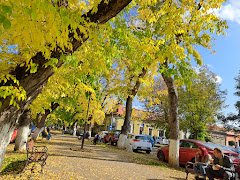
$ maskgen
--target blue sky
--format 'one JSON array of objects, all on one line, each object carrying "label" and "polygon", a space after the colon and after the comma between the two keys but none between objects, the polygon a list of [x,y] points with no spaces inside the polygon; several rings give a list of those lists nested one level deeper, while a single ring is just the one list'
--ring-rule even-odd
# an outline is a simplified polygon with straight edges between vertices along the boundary
[{"label": "blue sky", "polygon": [[223,7],[222,9],[217,12],[220,17],[227,20],[229,28],[226,31],[226,36],[220,36],[216,37],[216,39],[213,44],[213,49],[217,53],[213,54],[207,50],[199,50],[202,56],[205,64],[207,64],[211,71],[212,71],[219,77],[219,81],[221,84],[221,90],[227,90],[226,105],[230,105],[222,111],[226,114],[231,113],[238,113],[234,105],[238,99],[234,94],[235,90],[235,84],[236,84],[234,79],[237,75],[240,70],[240,0],[229,0]]}]

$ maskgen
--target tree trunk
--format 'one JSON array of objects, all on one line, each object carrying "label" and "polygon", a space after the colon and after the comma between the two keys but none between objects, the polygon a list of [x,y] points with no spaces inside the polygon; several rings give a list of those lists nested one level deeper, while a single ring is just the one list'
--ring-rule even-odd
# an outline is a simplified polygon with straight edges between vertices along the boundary
[{"label": "tree trunk", "polygon": [[32,135],[32,138],[35,142],[36,140],[39,135],[40,134],[41,134],[44,129],[44,127],[38,128],[38,126]]},{"label": "tree trunk", "polygon": [[9,143],[14,130],[16,126],[17,121],[20,115],[21,115],[21,111],[17,109],[14,107],[8,107],[5,111],[1,113],[0,120],[0,169],[4,158],[4,153],[5,155],[6,148]]},{"label": "tree trunk", "polygon": [[93,137],[92,136],[92,132],[94,125],[95,124],[91,122],[89,125],[89,138]]},{"label": "tree trunk", "polygon": [[45,110],[45,114],[42,114],[38,115],[38,118],[40,118],[40,120],[37,119],[38,123],[37,121],[36,129],[32,135],[32,138],[35,142],[38,136],[44,129],[45,123],[47,116],[50,112],[50,110]]},{"label": "tree trunk", "polygon": [[92,93],[88,92],[88,104],[86,117],[84,127],[83,137],[82,138],[81,149],[83,149],[85,137],[86,135],[86,130],[87,122],[89,118],[89,112],[90,104],[91,94]]},{"label": "tree trunk", "polygon": [[27,140],[30,130],[29,125],[30,127],[31,119],[31,115],[29,110],[27,110],[20,116],[19,121],[19,123],[17,133],[17,137],[16,137],[14,150],[17,151],[19,150],[22,151],[26,149],[26,144]]},{"label": "tree trunk", "polygon": [[133,99],[136,95],[140,87],[141,83],[140,79],[144,77],[146,75],[147,71],[147,69],[146,68],[142,68],[142,72],[140,73],[138,77],[135,85],[131,91],[131,93],[128,97],[126,103],[126,111],[125,116],[124,123],[122,127],[121,133],[119,137],[118,144],[117,142],[118,148],[126,148],[127,133],[130,131],[130,123],[132,111],[132,105]]},{"label": "tree trunk", "polygon": [[38,136],[44,129],[46,119],[49,114],[56,109],[59,105],[58,103],[53,103],[52,101],[51,105],[51,109],[45,109],[45,113],[43,114],[38,114],[37,117],[36,121],[37,121],[36,129],[32,135],[32,138],[35,142]]},{"label": "tree trunk", "polygon": [[162,75],[164,80],[166,84],[168,89],[169,107],[169,119],[170,135],[169,154],[169,161],[168,161],[170,166],[177,167],[179,166],[179,122],[177,118],[178,101],[178,97],[177,90],[174,85],[174,81],[172,77],[168,77],[163,74]]},{"label": "tree trunk", "polygon": [[73,132],[73,136],[76,136],[77,128],[77,122],[74,123]]},{"label": "tree trunk", "polygon": [[25,151],[26,149],[26,144],[28,136],[31,130],[29,127],[29,123],[28,125],[19,127],[17,131],[17,137],[15,141],[15,144],[14,151]]},{"label": "tree trunk", "polygon": [[126,112],[123,126],[122,127],[121,134],[120,134],[118,142],[117,141],[118,148],[122,148],[122,149],[126,147],[127,134],[130,130],[130,123],[132,111],[132,106],[133,98],[130,96],[128,96],[126,103]]},{"label": "tree trunk", "polygon": [[[26,92],[27,96],[26,100],[20,104],[20,109],[16,109],[15,107],[9,105],[9,98],[5,99],[1,99],[2,105],[0,109],[0,137],[1,141],[0,148],[0,169],[3,160],[7,145],[8,145],[13,131],[15,127],[19,117],[22,113],[36,97],[40,93],[42,88],[49,78],[49,77],[53,75],[53,68],[49,67],[45,68],[44,64],[49,60],[45,59],[42,52],[38,52],[31,60],[38,65],[38,71],[35,73],[30,73],[30,70],[27,70],[27,67],[16,66],[16,69],[11,72],[19,81],[20,86],[23,87]],[[96,12],[90,11],[82,16],[84,18],[91,22],[95,23],[99,23],[103,24],[113,17],[114,17],[124,8],[132,1],[130,0],[109,0],[107,4],[105,0],[102,0],[99,4]],[[59,67],[64,63],[60,60],[61,54],[71,54],[75,51],[88,39],[88,35],[83,33],[79,29],[75,30],[78,32],[79,38],[73,38],[74,34],[69,34],[69,40],[72,44],[72,50],[63,50],[60,48],[56,48],[51,54],[51,58],[57,58],[59,61],[56,66]]]}]

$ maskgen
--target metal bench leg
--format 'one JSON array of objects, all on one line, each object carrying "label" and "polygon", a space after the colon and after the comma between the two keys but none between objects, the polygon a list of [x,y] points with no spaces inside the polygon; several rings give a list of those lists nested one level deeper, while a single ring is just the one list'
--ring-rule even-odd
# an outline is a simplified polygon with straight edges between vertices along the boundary
[{"label": "metal bench leg", "polygon": [[28,164],[28,160],[27,160],[24,166],[24,167],[21,172],[23,173],[25,169],[29,163]]}]

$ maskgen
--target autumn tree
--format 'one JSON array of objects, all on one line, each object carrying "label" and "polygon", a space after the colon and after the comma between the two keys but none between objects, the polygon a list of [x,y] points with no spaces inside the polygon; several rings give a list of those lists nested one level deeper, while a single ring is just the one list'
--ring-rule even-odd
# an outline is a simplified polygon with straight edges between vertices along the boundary
[{"label": "autumn tree", "polygon": [[[89,71],[90,67],[94,67],[94,63],[98,63],[93,60],[88,63],[84,63],[79,65],[78,60],[76,60],[76,56],[72,55],[74,56],[68,58],[68,60],[61,68],[57,69],[54,75],[52,76],[40,95],[34,100],[30,107],[35,117],[37,117],[42,114],[42,116],[37,124],[37,129],[34,134],[33,138],[35,139],[40,132],[41,128],[45,127],[45,122],[48,114],[52,113],[51,119],[56,120],[60,119],[64,122],[73,123],[79,120],[85,120],[87,108],[88,101],[86,97],[86,93],[91,92],[91,107],[90,114],[92,123],[93,122],[101,123],[104,118],[104,113],[102,110],[100,98],[98,95],[102,85],[98,81],[104,71],[98,70],[97,74]],[[59,110],[53,111],[57,106]],[[97,70],[97,67],[94,69]]]},{"label": "autumn tree", "polygon": [[[3,50],[1,54],[1,72],[5,72],[1,76],[3,97],[1,109],[0,138],[4,140],[0,144],[0,156],[1,161],[12,132],[19,117],[32,101],[40,92],[42,87],[53,73],[53,69],[51,65],[55,67],[59,67],[64,64],[66,57],[74,52],[88,39],[92,42],[98,36],[92,36],[95,31],[100,28],[97,24],[103,24],[120,12],[126,6],[131,2],[130,0],[108,1],[93,1],[87,2],[83,1],[78,5],[79,1],[71,0],[66,3],[58,3],[46,0],[43,0],[40,4],[39,1],[12,2],[15,6],[11,8],[11,1],[2,2],[4,5],[9,6],[12,11],[6,14],[6,19],[11,19],[9,29],[2,31],[1,38],[1,46]],[[175,79],[181,77],[186,81],[189,79],[188,72],[191,58],[194,57],[198,64],[202,64],[198,53],[194,48],[199,45],[210,49],[211,38],[210,33],[221,33],[225,26],[224,22],[220,21],[214,14],[210,13],[212,9],[220,7],[223,0],[195,1],[183,0],[185,1],[174,1],[170,0],[162,1],[143,1],[135,0],[129,7],[131,18],[135,24],[131,26],[133,23],[121,27],[126,34],[119,32],[127,41],[123,50],[127,49],[128,44],[138,49],[129,49],[124,53],[120,53],[126,57],[133,62],[139,60],[130,70],[137,71],[134,75],[134,79],[139,78],[141,81],[141,76],[149,66],[154,65],[157,60],[159,66],[159,70],[163,77],[167,85],[170,99],[170,110],[169,123],[173,127],[170,133],[170,164],[177,165],[178,161],[178,120],[176,119],[177,111],[177,93],[173,83]],[[130,84],[133,89],[128,91],[130,99],[135,93],[139,86],[138,80]],[[9,53],[9,45],[16,44],[17,53]],[[131,76],[125,79],[130,82]],[[15,103],[17,99],[21,102],[19,104]],[[136,41],[133,37],[143,38],[140,40],[136,38]],[[129,39],[124,35],[130,35]],[[141,51],[146,53],[146,57]],[[148,72],[156,73],[152,70]],[[124,20],[128,19],[125,15]],[[127,54],[132,53],[130,57]],[[8,129],[3,132],[2,129]],[[114,43],[118,43],[117,39]],[[18,110],[16,106],[20,107]]]},{"label": "autumn tree", "polygon": [[211,49],[211,33],[221,34],[226,26],[225,27],[225,22],[222,21],[212,13],[209,13],[212,8],[220,8],[222,1],[207,1],[209,2],[201,1],[197,2],[193,1],[162,1],[160,2],[143,2],[138,4],[140,5],[136,9],[137,15],[134,19],[137,26],[132,26],[136,33],[140,34],[139,30],[145,31],[146,35],[143,43],[156,48],[151,48],[146,59],[150,64],[157,60],[159,70],[166,84],[169,97],[169,126],[171,126],[170,139],[169,164],[174,166],[178,166],[179,146],[178,136],[179,128],[179,122],[177,118],[178,106],[178,96],[175,84],[176,82],[187,83],[191,80],[192,75],[191,64],[191,60],[195,60],[200,66],[202,62],[200,55],[196,49],[196,46],[200,46]]},{"label": "autumn tree", "polygon": [[[16,1],[1,1],[1,7],[6,7],[3,14],[6,14],[3,24],[0,28],[1,45],[2,49],[1,54],[0,78],[1,82],[0,132],[0,164],[1,166],[6,147],[10,140],[11,135],[22,113],[41,91],[42,86],[46,83],[49,77],[53,74],[53,70],[52,66],[46,66],[46,64],[52,64],[56,67],[60,67],[64,62],[65,57],[78,49],[90,36],[97,24],[103,24],[116,15],[126,6],[132,1],[130,0],[110,1],[92,1],[89,3],[84,1],[80,2],[73,0],[69,0],[68,3],[57,3],[53,1],[46,0],[40,1]],[[10,53],[9,48],[10,45],[16,45],[14,53]]]},{"label": "autumn tree", "polygon": [[110,41],[116,49],[117,53],[113,58],[114,60],[112,68],[114,70],[113,75],[110,79],[112,86],[110,91],[125,102],[126,102],[124,123],[122,127],[120,136],[118,142],[118,147],[125,148],[125,143],[127,134],[130,130],[130,124],[132,112],[132,105],[133,101],[142,85],[150,83],[153,81],[153,75],[157,73],[157,61],[147,57],[157,48],[154,43],[149,43],[149,37],[147,31],[143,30],[138,30],[136,26],[133,21],[138,19],[134,17],[125,18],[127,16],[131,16],[128,11],[124,11],[121,16],[117,17],[110,22],[113,27],[112,34],[110,37]]},{"label": "autumn tree", "polygon": [[179,112],[178,116],[180,121],[180,126],[182,130],[187,131],[187,130],[191,133],[193,138],[196,139],[205,140],[206,135],[207,137],[208,126],[214,123],[217,119],[217,115],[221,113],[221,111],[224,107],[224,103],[225,97],[226,92],[220,90],[220,86],[217,82],[216,75],[210,71],[205,67],[199,69],[197,73],[197,77],[192,79],[191,86],[187,87],[187,88],[183,86],[178,88],[179,96]]},{"label": "autumn tree", "polygon": [[[193,135],[194,139],[204,139],[207,133],[207,126],[213,123],[217,120],[216,118],[220,113],[224,105],[225,96],[226,92],[220,90],[220,86],[217,82],[216,75],[207,68],[203,67],[197,70],[196,74],[192,75],[191,82],[188,86],[184,85],[177,85],[178,97],[178,118],[180,122],[180,129],[184,131],[190,131]],[[163,81],[161,77],[157,77],[159,78],[155,78],[155,82],[150,96],[146,98],[144,103],[147,110],[152,113],[147,117],[157,124],[161,124],[165,128],[169,117],[169,106],[167,98],[166,86]]]},{"label": "autumn tree", "polygon": [[[144,96],[141,99],[144,105],[144,109],[148,112],[149,112],[148,116],[146,118],[149,122],[154,124],[156,127],[165,129],[169,129],[168,125],[169,117],[169,109],[167,88],[165,83],[161,76],[159,75],[154,78],[154,85],[153,83],[151,88],[150,86],[151,91],[149,93],[148,91],[148,96]],[[143,93],[140,90],[139,94]]]}]

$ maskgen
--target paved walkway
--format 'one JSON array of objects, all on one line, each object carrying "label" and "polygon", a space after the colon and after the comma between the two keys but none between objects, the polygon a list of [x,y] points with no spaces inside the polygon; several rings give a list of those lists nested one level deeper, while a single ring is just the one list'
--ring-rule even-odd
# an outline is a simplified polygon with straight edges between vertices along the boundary
[{"label": "paved walkway", "polygon": [[145,158],[146,161],[153,159],[154,161],[156,158],[156,154],[135,153],[127,152],[123,150],[119,150],[116,148],[107,147],[101,144],[94,146],[89,141],[82,152],[80,146],[80,141],[76,138],[68,136],[55,135],[51,141],[47,142],[47,145],[49,149],[49,157],[47,161],[47,164],[44,168],[44,173],[39,176],[38,172],[33,175],[26,171],[26,175],[22,175],[21,178],[28,177],[27,179],[58,179],[65,180],[72,179],[76,180],[80,179],[97,180],[115,180],[121,179],[128,180],[165,180],[169,179],[178,180],[185,180],[185,172],[177,170],[166,167],[158,166],[137,164],[138,160],[141,161]]}]

